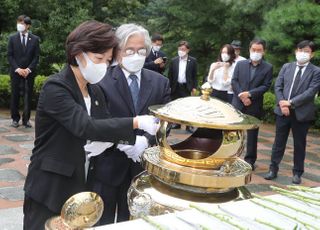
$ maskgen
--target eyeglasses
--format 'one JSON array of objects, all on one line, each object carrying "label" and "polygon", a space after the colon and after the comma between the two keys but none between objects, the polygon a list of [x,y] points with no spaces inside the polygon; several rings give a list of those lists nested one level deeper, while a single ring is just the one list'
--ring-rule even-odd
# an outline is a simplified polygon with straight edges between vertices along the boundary
[{"label": "eyeglasses", "polygon": [[135,50],[128,48],[130,49],[127,49],[124,51],[127,56],[130,56],[135,54],[136,53],[141,56],[146,56],[147,52],[148,51],[144,48],[137,50],[137,53]]}]

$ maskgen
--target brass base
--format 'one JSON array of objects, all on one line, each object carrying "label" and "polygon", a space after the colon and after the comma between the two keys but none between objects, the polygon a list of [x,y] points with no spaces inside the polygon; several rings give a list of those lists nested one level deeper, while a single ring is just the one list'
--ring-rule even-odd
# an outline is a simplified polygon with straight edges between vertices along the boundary
[{"label": "brass base", "polygon": [[153,147],[145,150],[142,159],[143,166],[147,171],[150,174],[154,176],[159,180],[173,187],[182,186],[187,187],[183,185],[195,187],[199,187],[203,190],[209,192],[225,192],[231,190],[236,187],[240,187],[251,182],[251,166],[247,163],[239,158],[236,158],[226,162],[221,166],[219,170],[209,169],[201,169],[184,166],[175,164],[160,158],[159,156],[160,151],[159,147]]},{"label": "brass base", "polygon": [[146,172],[143,172],[133,179],[132,183],[128,191],[128,201],[130,213],[133,218],[140,216],[141,214],[148,215],[160,215],[176,211],[188,210],[191,203],[198,204],[202,204],[223,203],[252,198],[250,192],[245,187],[235,188],[223,193],[208,192],[204,192],[195,187],[193,191],[191,191],[191,185],[188,190],[180,190],[186,188],[181,188],[173,187],[163,183],[154,177]]}]

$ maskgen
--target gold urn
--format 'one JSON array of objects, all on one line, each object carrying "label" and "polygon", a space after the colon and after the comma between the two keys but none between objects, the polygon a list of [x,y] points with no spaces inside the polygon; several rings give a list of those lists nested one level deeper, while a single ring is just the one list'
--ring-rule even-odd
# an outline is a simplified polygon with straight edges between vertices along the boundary
[{"label": "gold urn", "polygon": [[[250,193],[243,186],[251,181],[251,166],[239,158],[245,146],[245,130],[258,128],[260,121],[254,117],[243,114],[231,105],[215,98],[209,97],[211,89],[203,89],[201,98],[194,96],[177,99],[165,105],[157,105],[148,107],[152,114],[160,119],[160,128],[156,135],[158,146],[146,149],[142,157],[142,164],[146,171],[136,177],[128,191],[128,200],[130,212],[133,217],[137,217],[142,214],[149,215],[157,215],[178,210],[185,210],[190,203],[218,203],[241,199],[250,198]],[[173,143],[167,139],[168,129],[172,123],[195,127],[195,131],[183,141]]]}]

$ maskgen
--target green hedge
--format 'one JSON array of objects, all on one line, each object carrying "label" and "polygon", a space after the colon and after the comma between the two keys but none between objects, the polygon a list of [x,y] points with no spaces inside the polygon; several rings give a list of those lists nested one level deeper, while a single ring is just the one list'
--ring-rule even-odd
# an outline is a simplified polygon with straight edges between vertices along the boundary
[{"label": "green hedge", "polygon": [[[3,108],[9,108],[10,106],[11,87],[10,86],[10,76],[8,75],[0,75],[0,107]],[[38,75],[37,77],[36,75],[35,82],[33,91],[32,108],[34,109],[36,108],[37,100],[38,97],[41,89],[43,85],[47,78],[46,76]]]}]

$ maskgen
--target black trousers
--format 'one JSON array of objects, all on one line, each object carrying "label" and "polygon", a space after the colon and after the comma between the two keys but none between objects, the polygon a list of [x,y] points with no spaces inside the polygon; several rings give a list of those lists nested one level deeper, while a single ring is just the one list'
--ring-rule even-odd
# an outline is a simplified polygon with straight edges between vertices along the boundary
[{"label": "black trousers", "polygon": [[294,165],[292,170],[294,175],[302,175],[304,171],[304,163],[306,152],[306,139],[309,127],[310,127],[310,122],[301,122],[297,120],[295,115],[294,110],[290,110],[290,116],[286,117],[287,116],[276,116],[276,134],[272,150],[270,170],[278,172],[280,163],[284,155],[285,150],[287,141],[289,134],[291,128],[292,132],[294,144],[293,160]]},{"label": "black trousers", "polygon": [[17,73],[13,73],[12,75],[11,73],[11,106],[10,104],[11,116],[12,120],[15,121],[19,122],[20,119],[19,108],[20,97],[23,97],[23,108],[22,121],[24,125],[30,119],[31,105],[32,97],[34,82],[34,76],[30,75],[26,78],[21,77]]},{"label": "black trousers", "polygon": [[45,225],[45,223],[49,218],[60,215],[59,213],[55,213],[50,210],[45,206],[35,201],[29,197],[25,196],[23,207],[24,218],[23,221],[23,229],[26,230],[43,230]]},{"label": "black trousers", "polygon": [[215,97],[223,101],[228,102],[229,102],[228,98],[228,94],[227,91],[222,91],[214,89],[213,90],[211,94],[212,97]]},{"label": "black trousers", "polygon": [[254,164],[256,162],[257,156],[257,144],[258,138],[259,128],[251,130],[249,130],[247,132],[247,139],[246,152],[246,156],[245,154],[244,160],[250,164]]},{"label": "black trousers", "polygon": [[171,99],[173,100],[184,97],[190,96],[191,92],[187,89],[187,84],[184,83],[184,84],[177,83],[176,89],[171,93]]},{"label": "black trousers", "polygon": [[[97,180],[94,181],[92,190],[100,195],[104,203],[104,210],[99,222],[95,225],[103,225],[112,223],[125,221],[129,220],[130,215],[128,207],[127,198],[127,194],[131,181],[127,176],[126,179],[121,185],[117,186],[111,186]],[[115,215],[117,217],[115,220]]]}]

